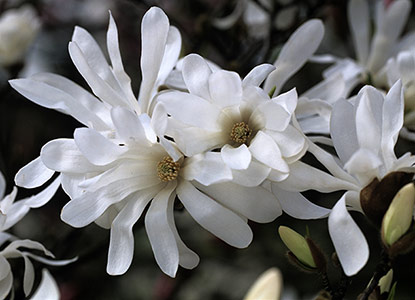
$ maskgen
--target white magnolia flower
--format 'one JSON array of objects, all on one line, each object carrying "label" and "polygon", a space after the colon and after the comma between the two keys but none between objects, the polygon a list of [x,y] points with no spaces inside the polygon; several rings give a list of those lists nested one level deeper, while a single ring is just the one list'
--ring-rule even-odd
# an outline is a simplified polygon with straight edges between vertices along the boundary
[{"label": "white magnolia flower", "polygon": [[[77,259],[56,261],[47,259],[43,257],[28,252],[27,249],[36,250],[40,250],[47,256],[54,258],[53,254],[46,250],[44,246],[37,242],[29,240],[19,240],[15,237],[5,231],[14,225],[23,218],[32,207],[38,207],[49,201],[56,191],[59,186],[60,181],[56,180],[49,186],[37,195],[14,202],[18,190],[15,186],[12,192],[3,198],[5,187],[5,181],[3,176],[0,172],[0,202],[0,292],[0,299],[4,299],[10,293],[13,282],[13,275],[8,260],[20,257],[24,259],[25,269],[23,284],[24,293],[27,297],[31,291],[33,286],[35,273],[30,258],[46,264],[58,266],[67,264],[72,262]],[[26,250],[22,250],[18,248],[25,248]]]},{"label": "white magnolia flower", "polygon": [[[276,181],[284,180],[288,176],[290,164],[298,160],[306,152],[306,143],[303,134],[290,124],[291,118],[297,102],[297,95],[294,89],[277,97],[271,99],[259,86],[267,75],[275,68],[270,65],[264,64],[253,69],[242,82],[237,73],[222,70],[212,71],[208,64],[199,55],[191,54],[184,59],[182,72],[184,81],[189,92],[169,91],[160,94],[157,99],[166,109],[167,113],[171,116],[166,134],[172,137],[186,156],[190,156],[211,150],[220,149],[220,155],[226,168],[234,174],[234,182],[247,186],[256,186],[262,183],[267,177]],[[209,186],[211,181],[201,182]]]},{"label": "white magnolia flower", "polygon": [[348,4],[348,19],[356,55],[356,59],[346,58],[338,58],[328,55],[315,58],[315,61],[326,62],[334,62],[335,64],[326,70],[323,75],[326,79],[341,74],[346,82],[346,91],[350,91],[359,83],[371,82],[377,86],[381,87],[386,81],[385,75],[382,69],[386,64],[388,59],[393,56],[399,51],[405,48],[410,41],[413,41],[413,37],[409,35],[401,39],[399,39],[411,11],[411,2],[408,0],[397,0],[393,1],[387,6],[385,1],[376,0],[374,9],[375,11],[374,19],[375,31],[372,37],[371,30],[372,17],[371,19],[369,0],[350,0]]},{"label": "white magnolia flower", "polygon": [[[111,108],[116,107],[127,107],[139,114],[146,113],[151,114],[150,105],[159,85],[163,83],[176,63],[178,58],[181,46],[181,38],[177,29],[169,25],[168,18],[160,8],[153,7],[144,15],[142,23],[142,44],[141,67],[143,80],[141,84],[140,93],[138,102],[131,89],[130,79],[124,70],[119,49],[117,27],[111,15],[107,35],[107,47],[111,64],[109,65],[97,43],[85,29],[76,26],[69,47],[69,53],[71,58],[78,70],[90,86],[95,95],[93,95],[73,82],[59,75],[47,73],[40,73],[25,79],[10,80],[10,84],[13,88],[33,102],[47,108],[51,108],[72,116],[81,123],[106,135],[112,135],[115,129],[111,116]],[[47,168],[39,157],[38,157],[20,170],[15,179],[17,185],[27,188],[32,188],[40,186],[50,179],[55,172]]]},{"label": "white magnolia flower", "polygon": [[329,232],[340,261],[346,275],[351,276],[355,274],[365,265],[369,255],[369,249],[364,235],[349,214],[348,210],[353,210],[365,213],[361,204],[361,191],[376,179],[380,180],[392,172],[398,171],[410,173],[414,173],[415,156],[411,156],[409,152],[398,159],[394,152],[394,147],[403,123],[403,95],[402,84],[398,81],[390,90],[386,96],[376,89],[370,86],[363,87],[355,98],[348,100],[339,100],[333,107],[330,126],[332,143],[339,157],[335,157],[310,142],[309,151],[322,163],[333,176],[328,178],[328,174],[310,167],[303,169],[303,180],[298,181],[298,174],[300,170],[291,172],[289,177],[284,183],[286,189],[302,186],[324,191],[346,190],[346,192],[332,209],[329,218]]},{"label": "white magnolia flower", "polygon": [[[71,199],[62,210],[62,219],[74,227],[83,227],[94,221],[106,228],[111,228],[111,236],[107,269],[108,273],[114,275],[123,274],[130,266],[134,250],[133,227],[150,201],[152,201],[145,217],[145,227],[157,262],[162,270],[173,278],[177,271],[178,265],[188,268],[194,268],[199,262],[198,256],[183,244],[174,225],[173,206],[176,195],[193,218],[203,227],[232,246],[242,248],[248,246],[252,239],[252,232],[246,221],[250,219],[259,222],[270,222],[282,213],[272,193],[261,187],[249,188],[226,182],[233,176],[218,163],[220,156],[218,152],[204,157],[184,158],[177,152],[169,153],[158,143],[155,133],[150,141],[143,124],[135,113],[125,108],[113,108],[111,116],[116,127],[115,137],[111,138],[106,137],[94,129],[82,128],[75,130],[74,139],[57,139],[46,144],[41,150],[41,158],[48,168],[61,172],[62,186]],[[220,182],[207,187],[193,180],[198,180],[204,173]],[[178,154],[176,161],[170,157]],[[157,116],[154,122],[159,122]]]},{"label": "white magnolia flower", "polygon": [[18,9],[9,9],[2,14],[0,18],[0,65],[6,67],[19,62],[22,61],[28,49],[32,43],[40,27],[40,22],[34,9],[30,6],[24,6]]}]

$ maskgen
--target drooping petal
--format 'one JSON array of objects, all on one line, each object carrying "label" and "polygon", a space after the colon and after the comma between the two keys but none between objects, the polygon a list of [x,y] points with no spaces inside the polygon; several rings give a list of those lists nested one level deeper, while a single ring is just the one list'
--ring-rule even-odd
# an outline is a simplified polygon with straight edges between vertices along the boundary
[{"label": "drooping petal", "polygon": [[363,234],[346,209],[346,200],[347,194],[346,192],[333,208],[328,219],[328,223],[329,233],[334,245],[338,257],[344,271],[347,276],[352,276],[358,273],[363,268],[367,261],[369,256],[369,248],[366,240]]},{"label": "drooping petal", "polygon": [[275,85],[276,89],[273,95],[278,95],[284,84],[295,72],[297,72],[312,55],[320,44],[324,34],[324,25],[320,20],[314,19],[308,21],[300,27],[291,35],[289,39],[283,47],[274,65],[277,68],[270,74],[265,82],[264,88],[268,93]]},{"label": "drooping petal", "polygon": [[282,210],[292,217],[299,219],[317,219],[322,218],[328,216],[330,210],[326,208],[317,205],[313,203],[306,199],[303,195],[298,192],[292,192],[286,191],[280,188],[278,183],[272,183],[272,191],[277,198],[282,207]]},{"label": "drooping petal", "polygon": [[252,240],[253,235],[251,230],[247,223],[243,219],[233,212],[215,201],[211,198],[197,190],[192,184],[186,181],[182,181],[177,188],[177,193],[185,208],[198,223],[207,230],[219,238],[231,245],[238,248],[244,248],[248,246]]},{"label": "drooping petal", "polygon": [[59,175],[49,186],[39,193],[24,200],[25,201],[25,205],[26,205],[32,208],[37,208],[42,206],[46,204],[54,195],[59,187],[61,183],[60,177]]},{"label": "drooping petal", "polygon": [[16,185],[27,188],[33,188],[38,187],[42,185],[52,177],[55,172],[45,166],[40,157],[38,157],[32,161],[18,171],[15,177],[15,181]]},{"label": "drooping petal", "polygon": [[145,217],[145,228],[152,247],[155,258],[162,271],[171,277],[175,277],[179,263],[179,252],[174,234],[170,226],[167,214],[167,210],[169,209],[169,202],[174,201],[174,195],[173,191],[176,186],[176,182],[170,182],[166,187],[155,196]]},{"label": "drooping petal", "polygon": [[251,153],[248,148],[245,144],[243,144],[238,147],[234,148],[228,145],[224,145],[221,150],[221,156],[225,164],[232,169],[241,170],[247,169],[250,163],[252,158]]},{"label": "drooping petal", "polygon": [[139,218],[149,201],[154,197],[158,190],[152,188],[139,193],[136,198],[130,199],[124,207],[115,218],[112,223],[111,228],[110,242],[108,256],[107,273],[111,275],[120,275],[125,273],[130,266],[133,258],[134,248],[134,240],[132,228]]},{"label": "drooping petal", "polygon": [[211,74],[209,78],[209,90],[212,103],[222,108],[226,107],[240,104],[242,100],[242,85],[240,77],[237,73],[223,70],[219,70]]},{"label": "drooping petal", "polygon": [[270,222],[282,214],[281,208],[277,200],[274,195],[264,188],[260,186],[254,187],[246,187],[235,184],[235,183],[228,182],[226,183],[215,184],[208,187],[200,185],[196,186],[205,193],[225,206],[255,222],[263,223]]}]

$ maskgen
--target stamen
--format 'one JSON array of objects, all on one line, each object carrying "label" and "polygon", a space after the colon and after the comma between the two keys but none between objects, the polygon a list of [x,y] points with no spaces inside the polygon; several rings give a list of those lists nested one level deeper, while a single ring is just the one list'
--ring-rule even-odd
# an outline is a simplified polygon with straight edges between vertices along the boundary
[{"label": "stamen", "polygon": [[168,182],[176,179],[179,173],[180,168],[180,164],[176,162],[173,161],[171,157],[167,156],[166,155],[157,165],[157,169],[158,175],[161,181],[166,182]]},{"label": "stamen", "polygon": [[241,144],[246,143],[252,132],[252,131],[249,127],[245,122],[238,122],[240,123],[235,123],[231,131],[230,136],[231,140],[233,141]]}]

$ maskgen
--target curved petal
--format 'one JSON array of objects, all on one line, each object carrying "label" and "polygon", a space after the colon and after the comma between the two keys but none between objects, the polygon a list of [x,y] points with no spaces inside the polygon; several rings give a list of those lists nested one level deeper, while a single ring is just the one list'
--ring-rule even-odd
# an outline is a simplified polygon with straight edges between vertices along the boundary
[{"label": "curved petal", "polygon": [[155,196],[145,217],[145,228],[152,247],[155,258],[162,271],[171,277],[175,277],[179,263],[179,252],[174,233],[170,225],[167,214],[167,210],[169,209],[169,202],[173,201],[175,195],[173,192],[177,182],[170,182],[166,187]]},{"label": "curved petal", "polygon": [[225,164],[232,169],[241,170],[247,169],[251,161],[251,154],[248,148],[245,144],[243,144],[238,147],[234,148],[228,145],[224,145],[221,150],[221,156]]},{"label": "curved petal", "polygon": [[61,183],[60,177],[59,175],[49,186],[39,193],[24,200],[26,205],[32,208],[37,208],[42,206],[46,204],[55,194]]},{"label": "curved petal", "polygon": [[314,19],[308,21],[296,30],[290,37],[283,47],[274,65],[277,68],[270,74],[265,82],[264,89],[269,93],[275,85],[276,88],[274,95],[278,95],[284,84],[295,72],[297,72],[312,55],[316,50],[322,40],[324,33],[324,25],[320,20]]},{"label": "curved petal", "polygon": [[271,169],[263,164],[252,159],[250,163],[246,169],[242,170],[238,170],[232,169],[232,182],[244,186],[249,187],[253,187],[258,186],[267,178],[270,173]]},{"label": "curved petal", "polygon": [[233,212],[199,191],[190,183],[186,181],[182,181],[177,188],[177,194],[186,209],[199,224],[207,230],[219,238],[231,245],[238,248],[244,248],[248,246],[252,240],[253,234],[249,226],[243,219]]},{"label": "curved petal", "polygon": [[59,289],[57,284],[47,269],[42,269],[42,279],[37,290],[36,291],[30,299],[31,300],[42,300],[46,299],[53,300],[59,300],[60,298],[60,294]]},{"label": "curved petal", "polygon": [[346,209],[346,200],[347,194],[346,192],[333,208],[329,216],[328,221],[329,233],[334,245],[336,252],[344,271],[347,276],[352,276],[358,273],[363,268],[367,261],[369,256],[369,248],[366,240],[363,234]]},{"label": "curved petal", "polygon": [[275,66],[274,66],[270,64],[262,64],[253,68],[245,77],[242,82],[242,86],[245,87],[251,85],[256,86],[260,86],[261,84],[270,73],[274,70],[275,70]]},{"label": "curved petal", "polygon": [[329,209],[316,205],[308,200],[301,194],[298,192],[292,192],[286,191],[280,188],[278,183],[272,183],[272,191],[277,198],[281,205],[284,212],[293,217],[299,219],[317,219],[327,217],[331,211]]},{"label": "curved petal", "polygon": [[41,186],[51,178],[55,172],[45,166],[40,157],[38,157],[32,161],[18,171],[15,177],[15,182],[17,186],[28,188],[33,188]]},{"label": "curved petal", "polygon": [[251,142],[249,148],[250,151],[253,157],[271,168],[285,173],[289,173],[289,168],[287,164],[283,158],[282,159],[281,153],[278,146],[270,136],[263,132],[259,131]]},{"label": "curved petal", "polygon": [[125,273],[130,266],[133,258],[134,250],[134,240],[132,228],[140,217],[147,204],[155,195],[159,191],[154,189],[146,190],[138,194],[136,198],[131,199],[118,214],[113,221],[111,227],[110,242],[109,247],[107,267],[107,273],[111,275],[120,275]]},{"label": "curved petal", "polygon": [[140,120],[136,113],[124,107],[116,107],[111,110],[111,117],[118,135],[122,139],[125,141],[129,141],[131,139],[138,141],[145,141],[147,140],[144,128],[140,121]]}]

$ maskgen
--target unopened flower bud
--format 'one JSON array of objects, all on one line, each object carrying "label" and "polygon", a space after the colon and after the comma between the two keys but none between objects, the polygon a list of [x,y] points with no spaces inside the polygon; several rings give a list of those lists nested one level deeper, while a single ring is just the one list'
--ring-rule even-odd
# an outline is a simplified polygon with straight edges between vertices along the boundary
[{"label": "unopened flower bud", "polygon": [[290,251],[294,254],[297,259],[307,267],[312,268],[316,268],[316,265],[312,255],[311,251],[307,242],[305,238],[293,230],[285,226],[280,226],[278,231],[281,238],[284,243]]},{"label": "unopened flower bud", "polygon": [[403,236],[409,229],[413,219],[413,212],[415,201],[415,187],[413,183],[409,183],[402,188],[398,192],[393,199],[383,219],[382,226],[382,239],[385,245],[390,246]]},{"label": "unopened flower bud", "polygon": [[280,299],[281,292],[282,288],[282,276],[280,271],[276,268],[271,268],[259,276],[259,277],[250,288],[245,297],[244,300],[254,300],[263,299],[276,300]]},{"label": "unopened flower bud", "polygon": [[380,294],[387,293],[389,292],[391,287],[393,276],[393,271],[391,268],[385,276],[384,276],[379,280]]}]

